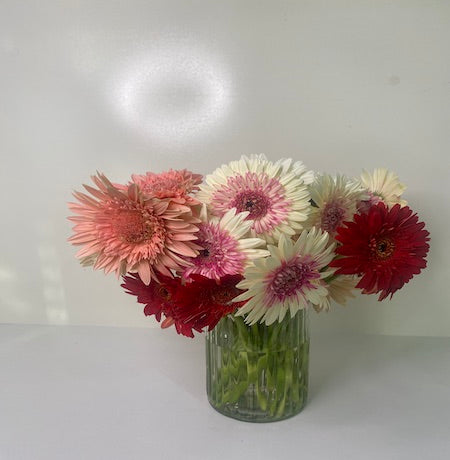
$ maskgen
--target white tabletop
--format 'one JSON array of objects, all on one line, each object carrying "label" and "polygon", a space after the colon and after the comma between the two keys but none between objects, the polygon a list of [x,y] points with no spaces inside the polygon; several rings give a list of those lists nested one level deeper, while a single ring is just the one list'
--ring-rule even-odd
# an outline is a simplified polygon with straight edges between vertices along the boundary
[{"label": "white tabletop", "polygon": [[152,329],[98,327],[2,325],[0,331],[0,460],[31,459],[96,459],[275,459],[378,459],[450,459],[450,339],[373,336],[313,338],[311,349],[310,398],[305,410],[293,419],[269,424],[251,424],[224,417],[210,408],[205,395],[204,344],[202,338],[191,340],[176,336],[175,332]]}]

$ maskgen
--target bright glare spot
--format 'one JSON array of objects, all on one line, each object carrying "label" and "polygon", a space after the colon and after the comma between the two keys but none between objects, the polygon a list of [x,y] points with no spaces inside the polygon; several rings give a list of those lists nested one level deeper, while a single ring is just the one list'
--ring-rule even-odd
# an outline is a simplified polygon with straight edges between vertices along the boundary
[{"label": "bright glare spot", "polygon": [[142,55],[136,55],[123,64],[113,80],[113,89],[109,93],[115,110],[119,118],[135,131],[148,139],[166,143],[177,142],[190,140],[200,135],[207,129],[211,129],[219,124],[228,111],[230,103],[230,82],[223,65],[213,56],[192,47],[172,45],[168,47],[162,47]]}]

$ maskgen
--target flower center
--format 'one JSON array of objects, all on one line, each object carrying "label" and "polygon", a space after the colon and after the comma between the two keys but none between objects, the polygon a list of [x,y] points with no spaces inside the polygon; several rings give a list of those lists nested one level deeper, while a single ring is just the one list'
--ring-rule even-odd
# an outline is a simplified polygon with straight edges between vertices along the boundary
[{"label": "flower center", "polygon": [[155,233],[160,233],[162,230],[160,224],[155,216],[148,215],[144,215],[144,213],[138,210],[123,210],[116,216],[113,224],[120,239],[127,243],[136,244],[151,239]]},{"label": "flower center", "polygon": [[201,264],[220,264],[224,257],[225,257],[225,253],[220,246],[218,242],[208,238],[202,238],[203,235],[199,235],[199,237],[197,241],[199,245],[203,247],[203,249],[199,251],[199,255],[194,259],[194,263]]},{"label": "flower center", "polygon": [[339,227],[342,222],[345,215],[345,209],[340,206],[336,203],[328,203],[324,208],[321,218],[321,229],[330,232],[335,232],[336,228]]},{"label": "flower center", "polygon": [[239,247],[238,241],[233,237],[229,233],[226,229],[220,228],[218,223],[210,222],[204,222],[198,225],[199,230],[196,234],[197,238],[196,243],[202,248],[197,257],[191,259],[193,266],[186,269],[184,275],[188,277],[191,274],[199,274],[212,279],[217,279],[227,275],[234,275],[243,271],[245,256]]},{"label": "flower center", "polygon": [[395,247],[393,241],[389,238],[382,238],[378,240],[372,238],[369,244],[370,249],[372,254],[378,259],[382,259],[383,260],[389,258],[393,254]]},{"label": "flower center", "polygon": [[312,278],[313,273],[309,264],[298,261],[292,261],[294,262],[286,263],[280,267],[274,274],[270,283],[270,288],[276,296],[280,299],[294,295]]},{"label": "flower center", "polygon": [[213,193],[211,197],[211,206],[213,214],[219,216],[223,216],[230,208],[236,208],[238,212],[249,211],[248,219],[253,221],[252,229],[255,234],[264,234],[271,235],[276,227],[283,223],[288,223],[292,205],[296,200],[295,198],[291,199],[287,197],[287,190],[277,177],[272,177],[263,172],[247,172],[242,174],[238,174],[228,177],[226,184],[220,186]]},{"label": "flower center", "polygon": [[214,302],[220,305],[228,305],[231,301],[232,299],[238,295],[240,291],[235,287],[233,287],[223,286],[214,291],[211,297],[212,297],[213,302]]},{"label": "flower center", "polygon": [[270,202],[266,196],[262,192],[253,190],[247,190],[238,194],[235,198],[232,203],[232,207],[236,208],[238,212],[248,211],[250,213],[248,217],[250,219],[260,219],[266,215],[269,208]]},{"label": "flower center", "polygon": [[169,290],[161,284],[159,284],[157,288],[158,295],[165,301],[168,302],[171,300],[171,295]]}]

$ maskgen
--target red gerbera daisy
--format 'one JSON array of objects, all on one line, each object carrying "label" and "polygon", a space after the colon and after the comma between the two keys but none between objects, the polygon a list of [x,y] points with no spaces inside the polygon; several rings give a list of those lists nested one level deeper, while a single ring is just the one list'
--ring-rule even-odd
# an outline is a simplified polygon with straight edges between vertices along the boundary
[{"label": "red gerbera daisy", "polygon": [[380,293],[379,300],[383,300],[390,294],[391,296],[414,276],[427,266],[425,257],[429,249],[429,232],[424,229],[425,224],[418,221],[417,215],[407,206],[402,207],[398,204],[389,209],[384,203],[380,202],[370,208],[367,214],[355,214],[353,222],[345,222],[343,227],[338,228],[336,240],[342,243],[336,250],[337,254],[344,256],[331,262],[331,266],[338,267],[337,274],[355,274],[362,277],[356,287],[361,289],[364,294]]},{"label": "red gerbera daisy", "polygon": [[243,279],[241,275],[227,275],[217,280],[207,278],[201,275],[194,274],[189,278],[193,281],[179,287],[174,296],[174,301],[177,305],[177,312],[181,322],[192,325],[195,330],[202,330],[206,327],[211,331],[217,324],[221,318],[231,313],[246,302],[231,303],[233,299],[243,292],[235,286]]},{"label": "red gerbera daisy", "polygon": [[144,284],[138,274],[129,274],[123,278],[124,282],[121,286],[125,289],[126,293],[137,296],[137,301],[145,305],[144,312],[147,316],[155,315],[156,321],[161,322],[163,314],[165,318],[161,324],[162,329],[174,325],[178,333],[190,337],[194,337],[193,331],[202,332],[207,326],[210,331],[214,328],[221,318],[234,311],[246,302],[231,303],[233,299],[243,292],[235,286],[243,279],[241,275],[228,275],[218,280],[209,279],[200,275],[191,275],[190,280],[186,285],[182,284],[180,278],[172,279],[168,277],[161,276],[158,283]]},{"label": "red gerbera daisy", "polygon": [[174,301],[174,296],[181,285],[181,280],[178,278],[173,279],[163,276],[159,277],[159,283],[153,283],[146,285],[140,278],[138,274],[129,274],[123,278],[124,282],[121,286],[124,288],[126,293],[137,296],[138,303],[144,304],[144,315],[149,316],[154,315],[157,321],[161,323],[162,315],[165,315],[161,325],[162,328],[167,328],[174,325],[178,333],[190,337],[194,337],[193,329],[202,332],[194,324],[180,319],[179,308]]},{"label": "red gerbera daisy", "polygon": [[124,282],[121,286],[124,288],[126,293],[137,296],[137,302],[145,305],[144,312],[146,316],[154,315],[157,321],[160,322],[162,313],[170,308],[171,300],[171,296],[170,291],[167,286],[170,281],[176,283],[176,280],[165,277],[160,277],[160,283],[152,283],[149,285],[145,285],[140,278],[138,274],[130,274],[123,278]]}]

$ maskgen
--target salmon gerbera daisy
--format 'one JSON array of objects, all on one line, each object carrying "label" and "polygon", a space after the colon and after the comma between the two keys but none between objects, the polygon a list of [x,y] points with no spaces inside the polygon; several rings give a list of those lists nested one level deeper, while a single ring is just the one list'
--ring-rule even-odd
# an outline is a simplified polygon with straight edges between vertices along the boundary
[{"label": "salmon gerbera daisy", "polygon": [[246,315],[245,321],[250,325],[260,321],[269,325],[277,320],[281,322],[289,310],[292,318],[301,309],[307,308],[308,304],[316,305],[320,309],[326,308],[329,302],[327,286],[324,279],[332,275],[334,270],[326,270],[327,266],[333,258],[334,244],[328,244],[329,234],[313,227],[310,231],[304,230],[295,243],[289,238],[282,235],[277,246],[269,245],[270,257],[256,261],[253,266],[247,269],[244,274],[244,279],[236,287],[247,290],[233,300],[238,302],[247,300],[247,303],[237,311],[237,315]]},{"label": "salmon gerbera daisy", "polygon": [[264,155],[253,155],[249,157],[243,155],[240,160],[222,166],[206,177],[196,197],[207,205],[212,214],[221,217],[230,209],[235,208],[239,212],[248,212],[247,219],[252,220],[251,234],[255,237],[260,237],[271,243],[278,241],[282,234],[291,235],[298,234],[303,227],[303,222],[307,219],[310,206],[310,197],[307,185],[313,181],[313,173],[307,170],[301,162],[294,162],[289,159],[275,162],[268,161]]},{"label": "salmon gerbera daisy", "polygon": [[143,175],[132,174],[132,181],[139,186],[143,193],[150,197],[155,197],[161,199],[170,199],[180,204],[194,205],[200,203],[190,195],[199,190],[199,185],[202,181],[202,175],[193,173],[187,170],[171,170],[160,173],[147,172]]},{"label": "salmon gerbera daisy", "polygon": [[159,273],[172,278],[172,270],[178,270],[189,265],[185,257],[196,257],[200,248],[195,242],[199,219],[192,215],[191,208],[171,201],[148,198],[135,183],[124,188],[113,185],[103,174],[91,177],[97,188],[87,185],[83,186],[91,196],[80,192],[73,192],[79,203],[69,203],[69,207],[76,215],[68,218],[74,223],[73,234],[69,239],[72,244],[83,246],[77,255],[83,265],[93,265],[93,269],[102,269],[106,273],[115,272],[118,276],[130,272],[137,272],[144,283],[149,284],[152,278],[156,280]]}]

